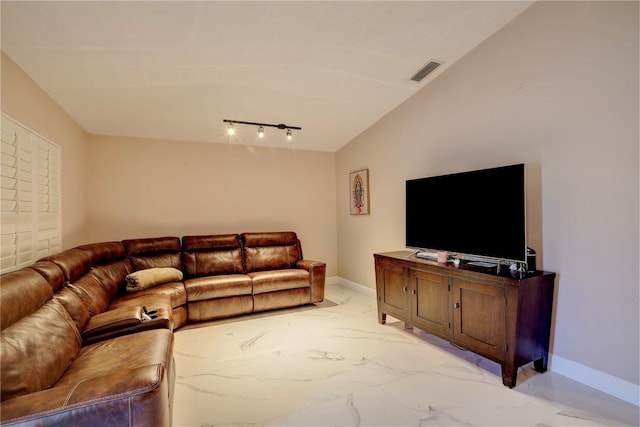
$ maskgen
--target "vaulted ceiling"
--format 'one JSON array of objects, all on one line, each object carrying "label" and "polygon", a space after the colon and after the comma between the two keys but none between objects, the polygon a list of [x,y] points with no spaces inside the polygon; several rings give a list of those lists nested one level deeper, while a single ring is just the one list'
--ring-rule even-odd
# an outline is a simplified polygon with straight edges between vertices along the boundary
[{"label": "vaulted ceiling", "polygon": [[[89,133],[204,142],[250,144],[334,152],[423,87],[532,4],[528,1],[91,1],[1,1],[1,49]],[[282,130],[266,128],[266,138],[258,140],[256,127],[239,126],[234,137],[227,136],[223,119],[302,126],[288,142]],[[409,79],[432,59],[443,64],[419,83]]]}]

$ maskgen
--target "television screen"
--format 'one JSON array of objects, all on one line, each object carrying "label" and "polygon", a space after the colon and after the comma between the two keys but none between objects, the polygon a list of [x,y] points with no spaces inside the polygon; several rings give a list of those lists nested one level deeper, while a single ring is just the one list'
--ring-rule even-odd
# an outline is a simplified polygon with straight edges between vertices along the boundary
[{"label": "television screen", "polygon": [[406,244],[409,248],[439,251],[513,261],[526,262],[525,182],[524,163],[509,166],[410,180],[406,181]]}]

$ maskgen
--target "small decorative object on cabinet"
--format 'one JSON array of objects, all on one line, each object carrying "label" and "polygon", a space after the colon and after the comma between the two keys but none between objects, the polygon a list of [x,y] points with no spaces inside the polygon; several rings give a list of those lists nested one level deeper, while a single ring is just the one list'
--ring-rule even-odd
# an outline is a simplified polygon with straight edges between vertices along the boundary
[{"label": "small decorative object on cabinet", "polygon": [[507,268],[503,268],[501,273],[497,273],[495,268],[490,269],[461,264],[457,267],[413,256],[409,251],[374,254],[375,263],[378,321],[383,325],[388,314],[404,322],[409,327],[414,326],[501,364],[503,385],[513,388],[516,384],[518,367],[533,361],[535,370],[542,373],[547,370],[555,273],[539,271],[524,274],[518,273],[514,274]]}]

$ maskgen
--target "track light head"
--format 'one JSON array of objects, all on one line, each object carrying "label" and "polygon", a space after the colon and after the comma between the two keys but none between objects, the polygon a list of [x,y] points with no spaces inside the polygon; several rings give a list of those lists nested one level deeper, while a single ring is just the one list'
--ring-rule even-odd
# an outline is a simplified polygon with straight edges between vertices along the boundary
[{"label": "track light head", "polygon": [[292,140],[292,131],[289,129],[286,130],[286,135],[288,140]]},{"label": "track light head", "polygon": [[263,125],[262,127],[261,125],[258,129],[258,136],[259,138],[263,138],[265,134],[264,129]]},{"label": "track light head", "polygon": [[228,127],[227,131],[228,135],[234,135],[235,133],[234,123],[228,123]]}]

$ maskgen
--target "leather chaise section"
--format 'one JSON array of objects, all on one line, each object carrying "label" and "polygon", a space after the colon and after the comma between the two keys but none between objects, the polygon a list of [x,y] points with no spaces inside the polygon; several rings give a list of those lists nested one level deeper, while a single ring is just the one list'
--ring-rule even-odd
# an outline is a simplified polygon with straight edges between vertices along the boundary
[{"label": "leather chaise section", "polygon": [[2,402],[2,425],[81,425],[104,426],[122,425],[133,426],[171,426],[171,411],[172,385],[175,380],[175,373],[173,365],[173,334],[168,330],[154,330],[119,337],[83,348],[72,365],[53,388],[37,393]]}]

